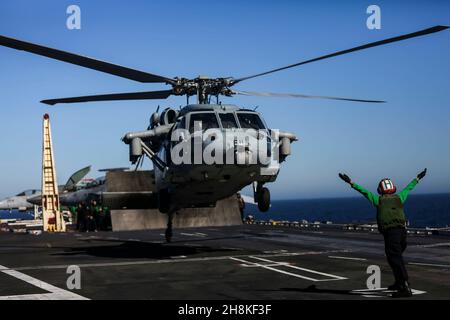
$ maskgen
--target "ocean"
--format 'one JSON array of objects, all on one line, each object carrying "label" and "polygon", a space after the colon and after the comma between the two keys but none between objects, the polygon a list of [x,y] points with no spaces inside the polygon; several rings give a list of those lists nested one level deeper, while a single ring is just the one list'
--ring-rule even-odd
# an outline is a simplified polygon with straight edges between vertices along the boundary
[{"label": "ocean", "polygon": [[34,213],[32,212],[20,212],[17,210],[11,210],[13,211],[5,210],[0,210],[0,219],[15,219],[30,220],[34,219]]},{"label": "ocean", "polygon": [[[334,223],[355,223],[375,222],[375,210],[366,199],[362,197],[348,198],[312,199],[278,200],[273,200],[272,205],[269,211],[265,213],[260,213],[255,205],[246,204],[245,215],[252,215],[259,220],[281,220],[294,221],[307,220],[311,222],[318,221],[330,221]],[[405,211],[411,227],[450,227],[450,194],[428,194],[426,195],[410,195],[407,200],[405,206]],[[23,213],[16,211],[0,211],[0,219],[33,219],[33,213]]]},{"label": "ocean", "polygon": [[[334,223],[349,223],[376,222],[376,212],[374,208],[364,197],[360,196],[361,197],[321,199],[272,200],[272,205],[269,211],[265,213],[260,213],[255,205],[246,205],[245,212],[246,215],[252,215],[258,220],[267,220],[271,219],[278,220],[295,221],[306,220],[311,222],[318,221],[330,221]],[[450,226],[450,194],[428,194],[424,195],[409,195],[405,205],[405,212],[411,227],[446,227]]]}]

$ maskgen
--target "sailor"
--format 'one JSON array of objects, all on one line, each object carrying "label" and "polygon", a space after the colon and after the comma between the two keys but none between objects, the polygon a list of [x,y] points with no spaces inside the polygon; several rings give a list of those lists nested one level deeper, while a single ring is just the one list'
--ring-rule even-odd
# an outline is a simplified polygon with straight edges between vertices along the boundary
[{"label": "sailor", "polygon": [[105,223],[106,221],[106,215],[104,209],[105,208],[101,205],[97,205],[96,208],[96,222],[98,230],[107,230],[106,227]]},{"label": "sailor", "polygon": [[88,211],[88,231],[92,231],[97,232],[98,230],[98,208],[97,203],[95,200],[91,200],[91,202]]},{"label": "sailor", "polygon": [[86,212],[85,207],[83,203],[79,203],[76,210],[77,214],[76,215],[77,218],[76,227],[78,231],[84,231],[84,230],[86,227],[85,218],[86,220]]},{"label": "sailor", "polygon": [[109,208],[110,207],[105,206],[104,205],[103,210],[105,216],[104,221],[105,230],[110,230],[112,229],[111,212]]},{"label": "sailor", "polygon": [[394,275],[395,283],[387,289],[394,291],[392,297],[408,297],[412,296],[407,272],[402,255],[407,246],[406,218],[404,212],[404,204],[409,193],[426,174],[427,169],[422,170],[399,194],[396,194],[396,188],[391,179],[385,178],[380,181],[377,190],[380,196],[376,195],[357,184],[353,182],[348,175],[339,173],[339,177],[357,191],[366,197],[377,209],[377,217],[378,229],[384,237],[386,257]]},{"label": "sailor", "polygon": [[241,219],[244,220],[245,201],[244,200],[240,193],[238,191],[237,196],[239,209],[240,211]]}]

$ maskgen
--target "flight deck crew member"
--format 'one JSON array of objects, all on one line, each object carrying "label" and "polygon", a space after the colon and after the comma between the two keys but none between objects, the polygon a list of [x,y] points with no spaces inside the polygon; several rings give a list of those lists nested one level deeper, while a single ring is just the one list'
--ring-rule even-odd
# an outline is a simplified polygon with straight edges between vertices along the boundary
[{"label": "flight deck crew member", "polygon": [[86,211],[83,203],[79,203],[77,207],[77,230],[80,231],[84,231],[86,226],[86,221],[85,223],[86,215]]},{"label": "flight deck crew member", "polygon": [[387,288],[390,290],[395,290],[393,297],[410,297],[412,294],[408,280],[408,274],[403,259],[402,255],[407,246],[406,218],[403,207],[409,193],[426,174],[426,169],[422,170],[399,194],[396,194],[396,187],[390,179],[386,178],[381,180],[377,190],[380,196],[376,195],[357,184],[351,181],[350,177],[345,174],[339,173],[339,177],[347,183],[354,189],[364,195],[377,209],[377,217],[378,229],[384,237],[386,257],[394,275],[395,283]]},{"label": "flight deck crew member", "polygon": [[240,193],[237,193],[238,204],[241,217],[241,220],[244,220],[245,201],[242,197]]},{"label": "flight deck crew member", "polygon": [[111,212],[109,208],[110,207],[105,206],[104,205],[103,210],[105,217],[104,223],[105,227],[105,230],[110,230],[112,229]]},{"label": "flight deck crew member", "polygon": [[77,213],[77,207],[75,206],[70,206],[69,209],[71,217],[70,217],[72,222],[74,222],[75,221],[77,226],[77,230],[78,230],[78,226]]},{"label": "flight deck crew member", "polygon": [[98,219],[98,211],[97,202],[94,200],[92,200],[89,207],[88,212],[88,231],[92,231],[97,232],[98,230],[98,223],[97,225]]}]

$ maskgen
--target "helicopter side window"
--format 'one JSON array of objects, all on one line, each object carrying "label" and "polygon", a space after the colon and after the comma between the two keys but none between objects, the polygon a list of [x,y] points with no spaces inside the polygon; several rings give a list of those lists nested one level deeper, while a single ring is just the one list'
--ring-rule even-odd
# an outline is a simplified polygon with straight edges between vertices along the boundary
[{"label": "helicopter side window", "polygon": [[203,131],[208,129],[215,128],[219,128],[219,126],[215,113],[209,112],[205,112],[203,113],[192,113],[190,116],[190,124],[189,129],[190,133],[194,133],[194,124],[197,120],[202,122],[202,129]]},{"label": "helicopter side window", "polygon": [[236,128],[238,127],[237,124],[235,117],[233,113],[219,113],[219,116],[223,129],[227,129]]},{"label": "helicopter side window", "polygon": [[265,127],[262,121],[258,115],[259,114],[253,113],[237,113],[240,124],[242,128],[247,129],[254,129],[256,130],[265,129]]}]

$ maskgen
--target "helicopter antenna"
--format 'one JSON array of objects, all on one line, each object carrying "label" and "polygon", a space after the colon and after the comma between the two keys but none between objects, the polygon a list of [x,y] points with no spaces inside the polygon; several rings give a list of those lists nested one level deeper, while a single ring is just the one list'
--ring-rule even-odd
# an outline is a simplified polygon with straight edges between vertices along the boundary
[{"label": "helicopter antenna", "polygon": [[259,105],[258,105],[254,107],[253,111],[256,111],[259,107]]}]

